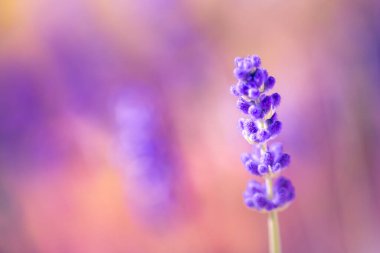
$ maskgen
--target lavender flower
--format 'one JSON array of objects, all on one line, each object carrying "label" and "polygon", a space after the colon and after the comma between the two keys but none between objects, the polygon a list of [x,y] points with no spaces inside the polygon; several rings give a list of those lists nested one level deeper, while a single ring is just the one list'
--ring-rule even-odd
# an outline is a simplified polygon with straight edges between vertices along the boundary
[{"label": "lavender flower", "polygon": [[251,208],[254,208],[260,211],[270,211],[274,209],[283,207],[287,205],[291,201],[294,199],[295,195],[293,186],[289,180],[283,177],[279,177],[275,182],[273,189],[273,194],[272,199],[268,197],[266,186],[259,183],[253,180],[249,182],[246,190],[244,193],[244,201],[247,206]]},{"label": "lavender flower", "polygon": [[231,87],[231,93],[237,97],[237,107],[246,117],[239,120],[239,125],[243,136],[253,147],[252,153],[242,153],[241,158],[242,162],[247,170],[252,174],[264,178],[265,183],[261,183],[252,179],[249,183],[246,190],[243,195],[245,204],[250,208],[269,213],[268,218],[268,224],[270,244],[270,251],[273,253],[281,253],[279,228],[278,221],[277,212],[287,206],[295,197],[295,190],[290,180],[277,175],[290,164],[290,155],[283,152],[282,144],[278,143],[268,145],[268,141],[272,140],[281,132],[282,124],[278,119],[277,108],[280,104],[281,100],[281,96],[277,93],[267,94],[274,86],[276,82],[275,77],[269,76],[268,71],[261,67],[261,59],[257,56],[247,56],[249,57],[235,59],[235,65],[234,74],[237,79],[237,83]]},{"label": "lavender flower", "polygon": [[[135,89],[128,89],[126,95],[122,94],[115,105],[115,117],[117,125],[117,149],[121,166],[126,180],[130,179],[125,185],[130,201],[136,209],[136,212],[140,218],[151,225],[160,225],[172,217],[171,214],[175,211],[176,199],[175,183],[180,179],[177,174],[179,167],[177,155],[173,149],[174,141],[169,135],[167,128],[167,121],[163,120],[163,114],[159,112],[162,109],[149,92],[145,90],[138,91]],[[143,191],[144,197],[140,197]]]},{"label": "lavender flower", "polygon": [[[261,67],[261,59],[257,56],[249,56],[244,58],[235,58],[235,64],[234,75],[238,80],[236,84],[231,87],[232,94],[238,97],[237,106],[247,117],[239,119],[239,124],[243,136],[253,147],[254,151],[250,154],[246,153],[242,154],[242,161],[247,170],[254,175],[268,178],[272,178],[276,176],[285,168],[290,164],[290,156],[283,152],[282,145],[278,143],[274,144],[268,146],[267,142],[275,138],[281,132],[282,124],[278,119],[276,108],[280,105],[281,97],[278,93],[268,94],[266,93],[273,88],[276,82],[274,77],[268,75],[268,71]],[[276,181],[273,189],[267,189],[265,185],[251,189],[252,182],[249,183],[248,188],[244,195],[245,202],[248,207],[268,211],[282,206],[294,199],[294,188],[289,180],[282,177]],[[286,193],[285,199],[282,193],[285,188],[277,187],[282,183],[287,182]],[[272,192],[270,197],[268,192]]]},{"label": "lavender flower", "polygon": [[282,152],[282,146],[280,143],[276,143],[269,146],[269,150],[261,154],[261,150],[255,150],[255,152],[250,154],[248,153],[243,153],[241,158],[244,165],[247,169],[249,171],[253,174],[259,176],[263,176],[269,173],[269,168],[271,168],[271,173],[274,174],[280,172],[290,164],[290,156],[287,154]]}]

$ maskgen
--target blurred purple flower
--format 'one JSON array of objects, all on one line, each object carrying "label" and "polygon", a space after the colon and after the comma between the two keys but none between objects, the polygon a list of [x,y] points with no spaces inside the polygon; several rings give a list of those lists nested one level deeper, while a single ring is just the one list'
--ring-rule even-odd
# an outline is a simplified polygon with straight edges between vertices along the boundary
[{"label": "blurred purple flower", "polygon": [[123,170],[125,174],[131,181],[133,185],[129,193],[132,193],[132,202],[137,208],[139,212],[148,216],[150,221],[156,221],[168,217],[172,210],[175,199],[175,184],[177,176],[178,163],[174,149],[173,136],[170,132],[170,121],[164,120],[165,116],[160,105],[155,100],[156,96],[150,96],[145,92],[140,93],[135,91],[129,90],[128,94],[119,99],[115,108],[116,120],[118,127],[118,144],[119,154],[123,163]]},{"label": "blurred purple flower", "polygon": [[51,122],[56,118],[59,111],[59,105],[51,102],[52,101],[58,102],[54,92],[45,89],[41,77],[34,72],[32,67],[15,60],[5,63],[0,66],[0,102],[0,157],[1,171],[12,167],[12,171],[26,167],[29,171],[32,168],[42,168],[41,163],[62,161],[69,151],[61,141],[58,134],[52,126]]},{"label": "blurred purple flower", "polygon": [[263,210],[270,211],[274,209],[283,207],[284,206],[294,199],[295,195],[295,191],[294,187],[291,182],[291,181],[283,177],[279,177],[275,182],[273,189],[273,194],[272,199],[268,197],[266,186],[257,182],[253,180],[248,183],[246,191],[244,193],[244,200],[246,205],[251,208],[254,208],[260,211]]}]

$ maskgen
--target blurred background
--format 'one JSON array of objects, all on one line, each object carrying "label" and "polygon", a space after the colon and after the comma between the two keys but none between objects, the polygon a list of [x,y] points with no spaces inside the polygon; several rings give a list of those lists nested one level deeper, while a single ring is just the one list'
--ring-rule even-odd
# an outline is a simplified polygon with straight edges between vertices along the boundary
[{"label": "blurred background", "polygon": [[284,125],[283,131],[278,139],[292,156],[292,164],[284,173],[292,179],[297,191],[296,201],[280,217],[283,252],[372,253],[380,252],[380,129],[380,2],[375,0],[284,1],[274,0],[237,0],[233,1],[191,0],[91,0],[0,0],[0,252],[9,253],[99,253],[259,253],[268,252],[266,216],[249,210],[242,202],[242,194],[250,177],[240,161],[240,153],[248,151],[250,147],[241,136],[237,124],[240,114],[235,105],[237,99],[229,94],[229,87],[235,80],[232,74],[233,60],[236,56],[261,55],[264,67],[278,80],[275,89],[283,98],[279,113]]}]

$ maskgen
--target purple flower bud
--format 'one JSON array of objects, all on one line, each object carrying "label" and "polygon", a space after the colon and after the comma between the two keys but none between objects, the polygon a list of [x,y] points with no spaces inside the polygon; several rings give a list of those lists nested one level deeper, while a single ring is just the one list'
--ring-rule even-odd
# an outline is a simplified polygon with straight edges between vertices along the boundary
[{"label": "purple flower bud", "polygon": [[265,164],[261,164],[259,165],[258,165],[257,169],[259,174],[262,175],[264,175],[268,173],[269,171],[268,166],[264,165]]},{"label": "purple flower bud", "polygon": [[237,91],[242,95],[246,95],[246,96],[248,95],[249,87],[246,83],[242,82],[238,82],[236,86]]},{"label": "purple flower bud", "polygon": [[272,166],[274,159],[274,157],[272,153],[270,152],[265,152],[263,156],[262,154],[261,163],[267,166]]},{"label": "purple flower bud", "polygon": [[268,202],[265,208],[266,208],[267,211],[270,211],[278,207],[276,206],[278,205],[276,205],[270,201],[268,201]]},{"label": "purple flower bud", "polygon": [[240,94],[237,89],[235,85],[232,85],[230,88],[231,95],[232,94],[235,96],[240,96]]},{"label": "purple flower bud", "polygon": [[242,129],[240,130],[244,130],[245,120],[244,118],[240,118],[239,121],[239,127]]},{"label": "purple flower bud", "polygon": [[269,151],[273,153],[274,155],[274,159],[277,160],[283,152],[283,145],[280,143],[274,143],[269,146]]},{"label": "purple flower bud", "polygon": [[274,185],[274,197],[273,202],[278,206],[282,206],[293,200],[295,196],[295,192],[294,187],[291,182],[291,181],[283,177],[279,177],[276,181]]},{"label": "purple flower bud", "polygon": [[272,165],[272,172],[275,173],[281,170],[282,168],[281,164],[280,163],[276,163],[273,167]]},{"label": "purple flower bud", "polygon": [[253,139],[255,142],[260,143],[265,141],[270,138],[271,134],[267,131],[263,130],[259,130],[253,137]]},{"label": "purple flower bud", "polygon": [[251,134],[255,133],[259,130],[258,129],[256,125],[254,120],[250,119],[249,119],[245,121],[244,129],[246,129],[250,135]]},{"label": "purple flower bud", "polygon": [[265,69],[263,69],[263,77],[264,83],[268,78],[268,71]]},{"label": "purple flower bud", "polygon": [[287,167],[290,163],[290,156],[287,154],[283,153],[283,149],[281,144],[280,143],[276,143],[269,146],[269,153],[270,151],[273,157],[273,161],[272,172],[275,173]]},{"label": "purple flower bud", "polygon": [[258,182],[254,180],[252,180],[248,182],[246,193],[251,195],[257,192],[262,193],[266,192],[265,191],[265,188]]},{"label": "purple flower bud", "polygon": [[237,68],[241,68],[243,63],[243,58],[239,57],[237,57],[234,59],[235,65]]},{"label": "purple flower bud", "polygon": [[255,142],[259,143],[263,142],[267,140],[271,137],[271,135],[268,131],[264,130],[259,130],[256,134],[254,140]]},{"label": "purple flower bud", "polygon": [[256,209],[261,210],[265,208],[267,206],[268,202],[267,198],[263,195],[265,194],[257,193],[255,193],[252,197],[253,202]]},{"label": "purple flower bud", "polygon": [[248,73],[245,79],[246,82],[249,83],[250,86],[253,87],[257,87],[256,83],[254,81],[254,73]]},{"label": "purple flower bud", "polygon": [[275,107],[279,106],[279,105],[281,101],[281,96],[277,93],[275,93],[271,95],[271,98],[273,106]]},{"label": "purple flower bud", "polygon": [[264,114],[262,110],[258,107],[254,105],[251,105],[248,109],[248,114],[252,116],[252,117],[256,119],[260,119],[264,117]]},{"label": "purple flower bud", "polygon": [[258,170],[258,165],[252,160],[248,160],[245,164],[246,169],[250,172],[255,175],[259,175],[258,171],[257,168]]},{"label": "purple flower bud", "polygon": [[282,123],[280,121],[276,121],[268,127],[268,131],[269,131],[271,136],[275,136],[275,135],[279,134],[282,128]]},{"label": "purple flower bud", "polygon": [[269,76],[265,82],[264,89],[266,91],[267,91],[273,88],[275,84],[275,80],[276,81],[274,77],[273,76]]},{"label": "purple flower bud", "polygon": [[271,118],[266,120],[266,124],[269,126],[272,125],[276,120],[277,122],[277,117],[278,119],[277,114],[278,113],[274,113]]},{"label": "purple flower bud", "polygon": [[251,60],[252,59],[246,58],[245,58],[243,62],[243,68],[247,70],[250,70],[253,66],[254,68],[253,63]]},{"label": "purple flower bud", "polygon": [[248,97],[252,99],[257,99],[259,97],[260,93],[258,89],[256,88],[250,88],[248,91]]},{"label": "purple flower bud", "polygon": [[239,80],[243,80],[246,77],[247,73],[247,71],[243,69],[239,68],[235,68],[233,72],[236,78],[241,79]]},{"label": "purple flower bud", "polygon": [[252,208],[256,207],[255,206],[255,204],[251,196],[251,195],[247,196],[244,196],[244,201],[247,207]]},{"label": "purple flower bud", "polygon": [[243,112],[247,114],[248,112],[248,110],[251,104],[245,100],[241,98],[239,98],[238,102],[237,100],[237,105],[238,109],[239,109]]},{"label": "purple flower bud", "polygon": [[262,69],[257,69],[254,74],[253,79],[254,83],[258,86],[256,87],[260,87],[261,83],[262,84],[264,76],[263,73]]},{"label": "purple flower bud", "polygon": [[282,155],[277,161],[281,166],[283,168],[287,167],[290,163],[290,155],[286,154],[282,154]]},{"label": "purple flower bud", "polygon": [[260,106],[264,113],[266,113],[270,111],[272,104],[272,100],[270,96],[266,96],[261,100],[260,105]]},{"label": "purple flower bud", "polygon": [[258,55],[254,55],[251,57],[254,67],[258,68],[258,66],[259,68],[261,64],[261,60],[260,57],[256,56]]}]

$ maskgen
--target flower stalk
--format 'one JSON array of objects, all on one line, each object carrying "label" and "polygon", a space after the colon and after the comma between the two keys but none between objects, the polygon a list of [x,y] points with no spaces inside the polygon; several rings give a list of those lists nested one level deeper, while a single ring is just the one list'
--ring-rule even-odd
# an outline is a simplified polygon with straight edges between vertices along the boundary
[{"label": "flower stalk", "polygon": [[269,245],[270,253],[281,253],[281,243],[280,230],[278,216],[278,212],[276,211],[270,211],[268,215],[268,231]]},{"label": "flower stalk", "polygon": [[272,140],[281,132],[282,126],[282,122],[278,120],[278,116],[276,109],[280,105],[281,97],[278,93],[265,94],[275,86],[275,77],[269,76],[268,71],[261,67],[261,59],[257,56],[247,56],[249,57],[235,59],[235,65],[234,74],[238,81],[231,89],[232,94],[238,97],[237,106],[247,117],[239,120],[239,124],[243,136],[253,148],[252,153],[243,153],[241,159],[244,165],[249,172],[254,175],[263,178],[263,183],[253,180],[249,181],[246,191],[244,193],[244,202],[248,207],[268,214],[268,232],[270,253],[281,253],[281,244],[280,231],[278,217],[278,212],[288,206],[291,201],[295,198],[295,190],[290,180],[278,175],[290,164],[290,156],[284,152],[281,143],[267,144]]},{"label": "flower stalk", "polygon": [[[278,215],[277,211],[272,210],[268,214],[268,231],[269,245],[270,253],[281,253],[281,239],[279,223]],[[267,191],[267,198],[270,200],[274,199],[273,198],[273,184],[271,176],[266,176],[265,179],[265,184]],[[267,148],[267,143],[262,144],[262,152],[266,152]]]}]

